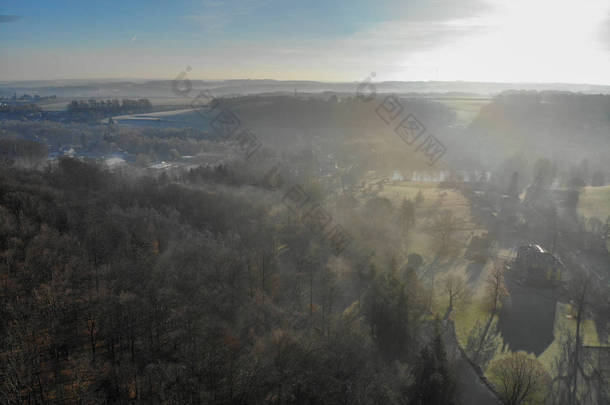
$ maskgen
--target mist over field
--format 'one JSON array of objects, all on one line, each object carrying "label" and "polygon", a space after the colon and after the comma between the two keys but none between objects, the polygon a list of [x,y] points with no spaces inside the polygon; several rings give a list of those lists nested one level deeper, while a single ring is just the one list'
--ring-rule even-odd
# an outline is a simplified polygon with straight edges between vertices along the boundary
[{"label": "mist over field", "polygon": [[349,2],[209,1],[178,0],[171,5],[139,2],[99,4],[57,2],[5,3],[0,11],[0,118],[0,404],[333,404],[482,405],[494,404],[597,405],[610,403],[610,116],[610,5],[603,1],[546,0],[503,2],[498,0]]}]

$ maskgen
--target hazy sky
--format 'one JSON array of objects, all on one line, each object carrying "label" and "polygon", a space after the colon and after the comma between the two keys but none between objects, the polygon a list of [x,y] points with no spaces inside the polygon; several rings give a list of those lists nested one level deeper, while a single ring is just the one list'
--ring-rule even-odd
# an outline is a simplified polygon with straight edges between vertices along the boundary
[{"label": "hazy sky", "polygon": [[376,80],[450,80],[556,82],[610,84],[610,0],[404,0],[400,1],[322,0],[293,1],[274,0],[72,1],[0,1],[0,80],[94,78],[172,78],[189,65],[192,69],[190,77],[204,79],[249,78],[299,79],[333,81],[361,80],[376,71]]}]

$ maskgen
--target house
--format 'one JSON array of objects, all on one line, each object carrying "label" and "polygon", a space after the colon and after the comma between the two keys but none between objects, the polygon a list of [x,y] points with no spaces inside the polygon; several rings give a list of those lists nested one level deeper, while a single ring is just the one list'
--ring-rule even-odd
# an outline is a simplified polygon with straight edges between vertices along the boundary
[{"label": "house", "polygon": [[394,170],[392,176],[391,180],[395,182],[399,181],[400,182],[405,180],[405,179],[401,172],[397,170]]},{"label": "house", "polygon": [[535,185],[531,185],[526,188],[526,192],[523,203],[527,206],[535,208],[539,210],[546,210],[555,207],[564,210],[568,213],[574,214],[579,200],[579,191],[572,189],[554,189],[542,188]]},{"label": "house", "polygon": [[529,282],[533,284],[547,286],[553,286],[559,284],[561,280],[562,271],[564,267],[563,263],[551,253],[547,251],[537,244],[529,244],[521,246],[517,249],[517,257],[514,263],[514,268]]},{"label": "house", "polygon": [[445,170],[438,170],[434,171],[413,171],[411,175],[411,181],[416,182],[443,182],[449,180],[450,176],[450,172]]}]

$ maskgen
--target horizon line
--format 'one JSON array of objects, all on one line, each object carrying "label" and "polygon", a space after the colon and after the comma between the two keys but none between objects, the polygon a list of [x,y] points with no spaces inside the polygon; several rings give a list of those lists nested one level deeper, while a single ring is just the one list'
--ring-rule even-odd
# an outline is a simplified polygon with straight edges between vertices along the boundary
[{"label": "horizon line", "polygon": [[[371,83],[377,84],[390,83],[454,83],[477,84],[508,84],[531,85],[560,85],[589,86],[610,87],[610,82],[606,84],[581,82],[533,81],[512,81],[458,80],[394,80],[376,81],[372,80]],[[176,78],[156,78],[134,77],[93,77],[89,78],[66,78],[44,79],[14,79],[4,80],[0,79],[0,85],[15,83],[40,82],[93,82],[97,81],[116,82],[142,81],[147,82],[172,81]],[[301,82],[331,84],[352,84],[361,82],[363,80],[333,81],[302,79],[284,79],[262,78],[229,78],[217,79],[195,78],[189,78],[190,81],[211,82],[252,81],[271,81],[280,83],[293,82]]]}]

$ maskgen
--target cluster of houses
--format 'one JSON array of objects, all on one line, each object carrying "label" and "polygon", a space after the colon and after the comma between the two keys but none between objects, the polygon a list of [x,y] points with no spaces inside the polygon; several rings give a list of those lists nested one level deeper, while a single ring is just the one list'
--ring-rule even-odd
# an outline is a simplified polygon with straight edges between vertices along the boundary
[{"label": "cluster of houses", "polygon": [[11,104],[27,103],[36,102],[48,100],[54,100],[57,98],[56,95],[48,96],[32,95],[25,93],[18,97],[15,92],[12,97],[0,97],[0,105],[2,104],[13,105]]},{"label": "cluster of houses", "polygon": [[517,256],[513,264],[513,268],[529,283],[539,286],[556,286],[560,284],[562,280],[562,274],[565,267],[562,261],[551,253],[547,251],[537,244],[520,245],[517,250]]},{"label": "cluster of houses", "polygon": [[460,170],[456,171],[444,170],[433,170],[413,171],[405,175],[401,172],[397,170],[394,170],[391,179],[394,181],[401,181],[408,180],[416,182],[444,182],[454,180],[456,180],[467,183],[488,183],[491,178],[491,172],[487,171],[480,171],[476,170],[470,171]]}]

